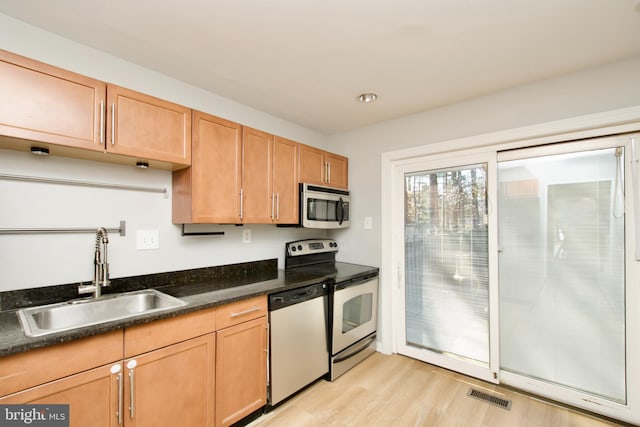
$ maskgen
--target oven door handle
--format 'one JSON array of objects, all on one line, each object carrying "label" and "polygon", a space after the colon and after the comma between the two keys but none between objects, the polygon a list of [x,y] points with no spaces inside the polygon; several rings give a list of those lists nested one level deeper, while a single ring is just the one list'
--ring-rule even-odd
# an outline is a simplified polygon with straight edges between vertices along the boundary
[{"label": "oven door handle", "polygon": [[333,363],[339,363],[348,359],[367,349],[370,345],[372,343],[377,339],[375,334],[364,340],[354,349],[347,354],[343,355],[340,357],[333,360]]}]

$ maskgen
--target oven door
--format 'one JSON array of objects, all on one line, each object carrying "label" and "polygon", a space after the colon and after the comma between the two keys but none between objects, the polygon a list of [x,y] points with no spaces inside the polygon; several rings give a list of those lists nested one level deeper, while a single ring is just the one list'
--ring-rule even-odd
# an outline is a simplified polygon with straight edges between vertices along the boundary
[{"label": "oven door", "polygon": [[378,287],[378,277],[334,284],[333,293],[332,354],[334,355],[349,346],[375,332],[377,327]]}]

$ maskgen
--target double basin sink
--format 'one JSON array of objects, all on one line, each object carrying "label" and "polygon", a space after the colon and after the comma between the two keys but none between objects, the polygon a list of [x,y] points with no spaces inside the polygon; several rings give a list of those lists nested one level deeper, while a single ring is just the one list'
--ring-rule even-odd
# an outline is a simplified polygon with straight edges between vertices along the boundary
[{"label": "double basin sink", "polygon": [[117,294],[104,295],[98,299],[83,299],[49,305],[20,309],[18,313],[19,320],[26,335],[32,337],[37,337],[50,334],[113,321],[121,320],[140,315],[159,312],[183,306],[187,303],[179,299],[153,289]]}]

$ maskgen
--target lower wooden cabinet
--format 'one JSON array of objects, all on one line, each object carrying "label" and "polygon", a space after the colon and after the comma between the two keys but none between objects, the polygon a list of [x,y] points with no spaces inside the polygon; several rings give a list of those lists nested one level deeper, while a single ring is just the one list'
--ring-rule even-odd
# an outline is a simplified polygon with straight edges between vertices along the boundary
[{"label": "lower wooden cabinet", "polygon": [[121,369],[121,364],[113,364],[96,368],[38,386],[0,398],[0,404],[69,404],[70,427],[109,427],[118,425],[118,377],[112,373],[112,368]]},{"label": "lower wooden cabinet", "polygon": [[168,426],[214,426],[215,368],[215,335],[213,333],[124,360],[124,417],[126,426],[147,427]]},{"label": "lower wooden cabinet", "polygon": [[[227,426],[249,415],[266,404],[267,342],[266,297],[261,296],[210,309],[133,327],[123,331],[118,331],[73,342],[0,358],[0,404],[70,404],[70,426],[122,427]],[[216,323],[221,328],[215,332]]]},{"label": "lower wooden cabinet", "polygon": [[0,404],[70,404],[70,425],[79,427],[94,426],[158,427],[189,426],[214,426],[215,370],[215,334],[211,333],[134,357],[115,364],[100,367],[44,384],[0,398]]},{"label": "lower wooden cabinet", "polygon": [[216,426],[228,426],[266,405],[267,332],[267,323],[266,316],[245,322],[217,331],[216,374]]}]

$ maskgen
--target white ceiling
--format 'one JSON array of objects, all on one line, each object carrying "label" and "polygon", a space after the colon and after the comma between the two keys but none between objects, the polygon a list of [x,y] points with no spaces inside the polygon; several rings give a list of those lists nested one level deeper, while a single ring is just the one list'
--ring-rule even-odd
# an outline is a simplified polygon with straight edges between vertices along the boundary
[{"label": "white ceiling", "polygon": [[[329,134],[441,106],[567,72],[640,54],[640,0],[227,0],[46,0],[0,0],[0,12],[98,49],[306,127]],[[366,91],[378,92],[380,98],[373,104],[358,104],[355,96]]]}]

